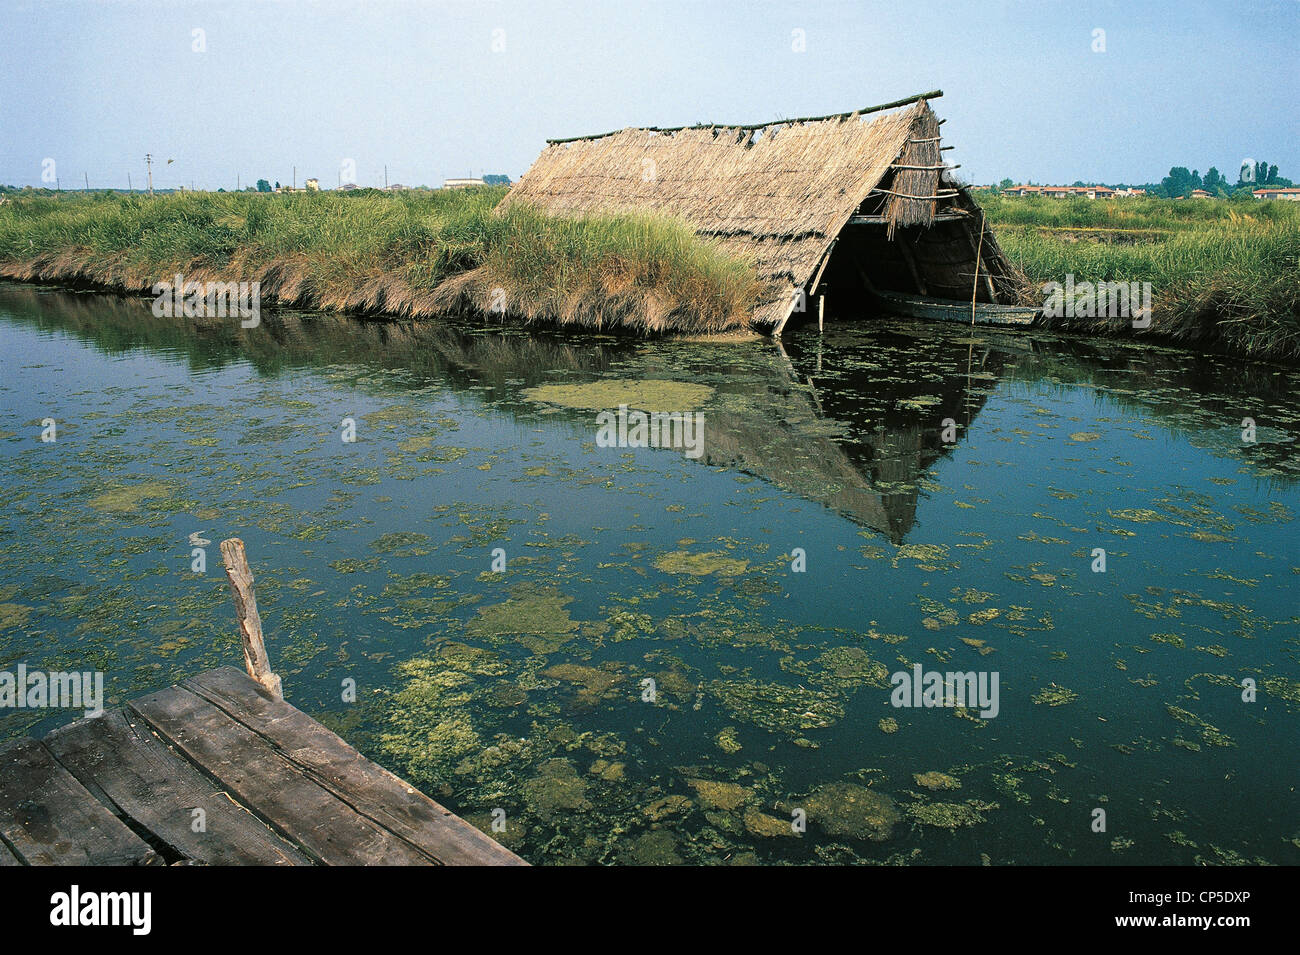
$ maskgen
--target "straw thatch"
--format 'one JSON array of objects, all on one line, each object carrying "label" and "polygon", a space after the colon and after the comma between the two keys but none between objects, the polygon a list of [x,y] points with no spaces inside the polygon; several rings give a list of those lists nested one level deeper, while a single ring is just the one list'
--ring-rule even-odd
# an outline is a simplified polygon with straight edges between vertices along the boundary
[{"label": "straw thatch", "polygon": [[[553,214],[632,211],[660,213],[686,221],[699,234],[752,261],[766,290],[750,321],[756,327],[779,330],[799,300],[799,289],[811,293],[836,239],[856,213],[873,213],[893,240],[899,228],[932,226],[937,212],[965,196],[962,189],[944,181],[938,122],[926,100],[943,94],[937,91],[881,107],[807,120],[788,120],[760,126],[701,126],[670,129],[630,128],[597,136],[552,141],[501,204],[527,203]],[[1010,271],[987,232],[982,262]],[[866,114],[908,103],[911,107],[867,118]],[[974,277],[974,247],[964,268]]]}]

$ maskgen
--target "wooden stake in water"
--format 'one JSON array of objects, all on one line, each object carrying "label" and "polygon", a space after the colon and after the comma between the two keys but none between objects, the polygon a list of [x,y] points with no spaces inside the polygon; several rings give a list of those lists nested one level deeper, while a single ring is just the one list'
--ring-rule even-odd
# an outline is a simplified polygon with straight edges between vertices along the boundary
[{"label": "wooden stake in water", "polygon": [[818,311],[819,333],[823,332],[824,304],[824,295],[818,295]]},{"label": "wooden stake in water", "polygon": [[247,560],[243,541],[237,537],[221,541],[220,548],[235,604],[245,658],[246,669],[250,677],[270,692],[274,699],[283,699],[281,677],[271,672],[253,587],[254,579]]}]

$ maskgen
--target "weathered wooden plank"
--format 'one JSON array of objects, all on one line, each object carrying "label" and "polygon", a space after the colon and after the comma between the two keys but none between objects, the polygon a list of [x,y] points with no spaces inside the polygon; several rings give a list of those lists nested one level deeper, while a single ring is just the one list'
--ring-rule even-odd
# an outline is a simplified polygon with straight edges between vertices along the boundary
[{"label": "weathered wooden plank", "polygon": [[359,865],[383,864],[402,865],[433,864],[437,860],[380,826],[302,772],[302,768],[264,738],[200,696],[185,688],[173,687],[133,701],[128,707],[164,738],[268,824],[318,862],[326,864]]},{"label": "weathered wooden plank", "polygon": [[[145,723],[122,709],[113,709],[94,719],[84,719],[50,733],[44,744],[66,769],[118,814],[130,819],[177,855],[212,865],[310,865],[312,861],[221,791],[221,787],[164,744]],[[203,810],[201,830],[196,832],[194,809]]]},{"label": "weathered wooden plank", "polygon": [[0,749],[0,836],[25,863],[37,865],[111,865],[152,864],[162,861],[155,851],[104,806],[62,766],[40,742],[27,739]]},{"label": "weathered wooden plank", "polygon": [[523,865],[523,860],[392,773],[363,756],[335,734],[288,703],[268,698],[254,682],[232,667],[210,670],[184,682],[184,686],[216,705],[245,726],[262,735],[301,770],[369,818],[445,865]]},{"label": "weathered wooden plank", "polygon": [[20,866],[24,863],[2,842],[0,842],[0,867],[16,866]]}]

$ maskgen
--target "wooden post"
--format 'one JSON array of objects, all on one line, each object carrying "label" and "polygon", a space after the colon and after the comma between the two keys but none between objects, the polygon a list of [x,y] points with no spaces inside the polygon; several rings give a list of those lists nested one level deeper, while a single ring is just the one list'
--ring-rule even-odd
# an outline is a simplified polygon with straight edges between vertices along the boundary
[{"label": "wooden post", "polygon": [[275,699],[283,700],[281,677],[271,672],[253,588],[254,578],[247,561],[244,543],[239,537],[221,541],[220,548],[235,604],[245,658],[246,669],[250,677],[270,692]]},{"label": "wooden post", "polygon": [[824,295],[818,295],[818,313],[819,333],[823,332],[824,320]]}]

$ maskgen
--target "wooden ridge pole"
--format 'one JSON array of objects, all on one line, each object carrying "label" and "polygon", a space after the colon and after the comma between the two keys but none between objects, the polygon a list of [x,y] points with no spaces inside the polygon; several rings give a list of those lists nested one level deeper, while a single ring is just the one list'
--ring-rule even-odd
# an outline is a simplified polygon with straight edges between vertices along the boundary
[{"label": "wooden ridge pole", "polygon": [[[643,131],[667,133],[698,129],[731,129],[745,131],[751,131],[776,126],[825,121],[835,119],[846,119],[852,116],[869,114],[912,104],[921,101],[939,98],[943,96],[942,90],[933,90],[925,93],[917,94],[887,103],[866,107],[853,111],[806,117],[770,121],[762,123],[741,125],[720,123],[698,124],[689,126],[669,127],[626,127]],[[578,141],[606,138],[624,130],[621,129],[599,134],[545,140],[550,145],[559,145]]]},{"label": "wooden ridge pole", "polygon": [[282,679],[271,671],[253,588],[254,579],[246,557],[245,546],[240,538],[231,538],[221,542],[220,548],[233,596],[248,675],[268,691],[277,700],[283,700]]}]

